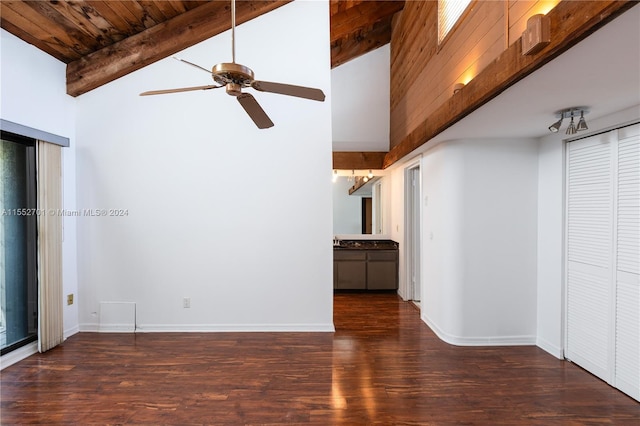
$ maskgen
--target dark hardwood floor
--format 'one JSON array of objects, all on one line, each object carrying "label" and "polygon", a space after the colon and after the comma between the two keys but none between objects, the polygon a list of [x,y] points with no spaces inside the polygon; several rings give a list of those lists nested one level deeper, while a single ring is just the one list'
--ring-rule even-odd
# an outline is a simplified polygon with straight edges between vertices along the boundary
[{"label": "dark hardwood floor", "polygon": [[556,359],[536,347],[454,347],[440,341],[420,319],[417,309],[391,294],[339,294],[335,296],[335,333],[94,334],[80,332],[49,353],[35,355],[1,371],[1,424],[177,424],[253,425],[272,424],[356,425],[374,424],[435,425],[463,424],[486,425],[574,425],[597,424],[640,425],[640,404],[574,365]]}]

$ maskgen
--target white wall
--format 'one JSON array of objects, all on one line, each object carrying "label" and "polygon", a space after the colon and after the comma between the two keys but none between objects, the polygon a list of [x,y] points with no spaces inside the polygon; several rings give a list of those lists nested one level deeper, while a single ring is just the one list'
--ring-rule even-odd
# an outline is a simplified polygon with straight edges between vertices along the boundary
[{"label": "white wall", "polygon": [[[537,300],[537,345],[558,358],[563,358],[564,338],[564,215],[565,164],[564,151],[566,134],[559,132],[541,139],[539,143],[538,186]],[[638,105],[598,119],[588,121],[589,129],[581,137],[596,133],[636,121],[640,121],[640,105]]]},{"label": "white wall", "polygon": [[333,151],[389,151],[390,77],[390,45],[388,44],[350,61],[333,69],[331,73],[332,96],[333,146]]},{"label": "white wall", "polygon": [[[69,210],[76,210],[75,184],[76,180],[76,140],[75,136],[76,100],[66,94],[65,78],[65,64],[19,39],[4,30],[0,30],[0,118],[28,127],[65,137],[70,139],[70,147],[63,148],[63,208]],[[63,217],[63,298],[64,332],[66,338],[78,331],[78,304],[66,305],[66,294],[78,294],[76,251],[76,219],[72,217]]]},{"label": "white wall", "polygon": [[[116,329],[130,317],[101,319],[101,302],[135,302],[137,328],[142,331],[183,330],[332,330],[331,178],[331,91],[329,51],[328,2],[293,2],[236,28],[236,61],[252,68],[258,79],[318,87],[328,95],[324,103],[265,93],[252,92],[276,125],[272,129],[258,130],[235,100],[220,90],[139,98],[138,93],[146,90],[210,84],[209,75],[168,58],[79,97],[77,139],[78,207],[128,209],[126,217],[80,218],[78,225],[81,330]],[[230,60],[230,36],[229,32],[182,51],[179,56],[206,67]],[[191,309],[182,308],[185,296],[191,299]]]},{"label": "white wall", "polygon": [[347,177],[340,177],[332,184],[333,192],[333,234],[362,234],[362,198],[358,196],[349,195],[349,189],[353,186],[353,182],[350,182]]},{"label": "white wall", "polygon": [[444,340],[452,344],[473,345],[512,344],[531,344],[535,342],[536,318],[537,162],[537,143],[533,140],[463,140],[443,143],[424,154],[421,161],[423,206],[422,271],[422,318]]}]

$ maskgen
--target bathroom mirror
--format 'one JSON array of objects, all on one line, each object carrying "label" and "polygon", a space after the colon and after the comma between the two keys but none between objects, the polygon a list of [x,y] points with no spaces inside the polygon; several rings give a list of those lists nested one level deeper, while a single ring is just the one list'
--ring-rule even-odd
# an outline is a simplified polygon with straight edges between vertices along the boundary
[{"label": "bathroom mirror", "polygon": [[376,233],[375,218],[375,203],[379,202],[374,195],[374,190],[375,178],[350,195],[349,190],[354,186],[354,181],[345,176],[339,176],[333,184],[333,231],[334,235],[340,235],[369,234]]}]

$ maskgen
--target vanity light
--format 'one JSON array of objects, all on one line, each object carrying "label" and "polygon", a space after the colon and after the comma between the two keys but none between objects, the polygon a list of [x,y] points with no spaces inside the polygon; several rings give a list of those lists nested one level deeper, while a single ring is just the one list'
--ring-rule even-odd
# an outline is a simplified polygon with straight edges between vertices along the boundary
[{"label": "vanity light", "polygon": [[335,183],[337,181],[338,177],[338,171],[334,169],[332,178],[332,182]]},{"label": "vanity light", "polygon": [[369,178],[366,176],[364,177],[363,178],[363,182],[366,182],[364,183],[368,182]]},{"label": "vanity light", "polygon": [[374,175],[373,174],[371,169],[370,168],[368,175],[367,175],[369,179],[373,178]]}]

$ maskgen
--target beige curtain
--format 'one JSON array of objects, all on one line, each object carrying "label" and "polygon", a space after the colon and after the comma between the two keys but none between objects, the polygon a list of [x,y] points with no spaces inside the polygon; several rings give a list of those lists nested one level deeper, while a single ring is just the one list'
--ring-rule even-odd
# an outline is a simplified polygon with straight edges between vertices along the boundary
[{"label": "beige curtain", "polygon": [[61,147],[50,143],[38,141],[37,150],[37,206],[41,213],[38,217],[38,275],[39,313],[38,348],[40,352],[44,352],[63,342],[62,253],[62,181],[61,174],[62,170]]}]

